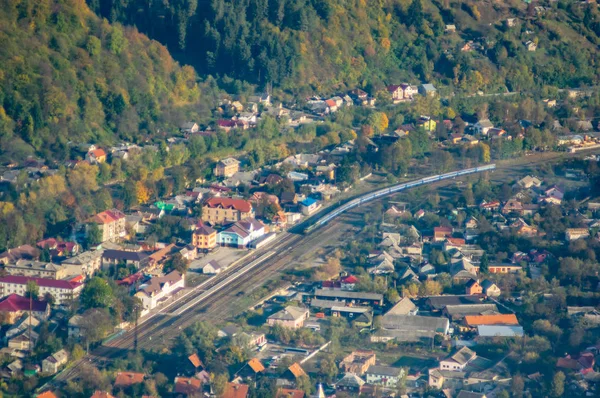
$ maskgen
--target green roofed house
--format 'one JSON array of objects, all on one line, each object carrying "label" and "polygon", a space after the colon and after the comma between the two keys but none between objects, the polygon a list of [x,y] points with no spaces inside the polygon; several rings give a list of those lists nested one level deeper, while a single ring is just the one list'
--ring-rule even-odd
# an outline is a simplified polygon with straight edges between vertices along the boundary
[{"label": "green roofed house", "polygon": [[169,212],[173,211],[174,207],[174,204],[169,204],[162,201],[158,201],[153,204],[157,207],[157,208],[163,211]]}]

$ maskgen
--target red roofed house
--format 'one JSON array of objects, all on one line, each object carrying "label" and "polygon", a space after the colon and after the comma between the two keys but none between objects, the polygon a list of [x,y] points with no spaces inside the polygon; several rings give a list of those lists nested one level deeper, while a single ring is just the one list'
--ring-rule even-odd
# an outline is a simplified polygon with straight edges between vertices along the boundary
[{"label": "red roofed house", "polygon": [[37,242],[37,246],[41,249],[45,249],[49,250],[52,256],[71,256],[77,254],[79,250],[79,245],[75,242],[63,241],[59,241],[54,238],[49,238],[44,240]]},{"label": "red roofed house", "polygon": [[358,283],[358,278],[352,275],[349,275],[349,276],[342,278],[340,282],[341,282],[341,288],[345,290],[354,290],[356,283]]},{"label": "red roofed house", "polygon": [[89,230],[92,224],[98,225],[97,226],[100,231],[102,242],[113,241],[125,236],[126,232],[126,216],[120,211],[116,209],[111,209],[97,214],[88,220],[86,228],[86,232],[89,233]]},{"label": "red roofed house", "polygon": [[51,391],[46,391],[36,396],[36,398],[57,398],[57,396]]},{"label": "red roofed house", "polygon": [[1,301],[0,302],[0,313],[5,314],[4,323],[12,324],[17,319],[30,310],[30,303],[31,305],[32,315],[39,319],[47,319],[50,314],[50,307],[47,302],[36,300],[31,301],[27,298],[13,293]]},{"label": "red roofed house", "polygon": [[195,378],[177,377],[175,379],[175,393],[180,394],[187,395],[191,395],[199,393],[202,387],[202,383],[201,380]]},{"label": "red roofed house", "polygon": [[145,376],[143,373],[131,372],[118,372],[115,380],[114,385],[117,388],[125,389],[135,384],[143,383]]},{"label": "red roofed house", "polygon": [[86,155],[86,159],[89,163],[93,164],[97,164],[104,163],[106,160],[106,152],[102,149],[94,149],[96,150],[89,151]]},{"label": "red roofed house", "polygon": [[276,398],[303,398],[305,397],[305,393],[304,391],[295,389],[279,388],[276,394]]},{"label": "red roofed house", "polygon": [[202,368],[204,368],[204,364],[196,353],[194,353],[188,357],[188,359],[195,369]]},{"label": "red roofed house", "polygon": [[338,108],[338,106],[335,100],[331,99],[329,99],[325,101],[331,113],[336,112]]},{"label": "red roofed house", "polygon": [[202,217],[202,221],[211,223],[212,224],[222,224],[228,222],[234,222],[249,218],[254,218],[254,213],[253,208],[251,203],[245,200],[219,197],[214,197],[207,200],[203,206]]},{"label": "red roofed house", "polygon": [[228,133],[231,129],[237,128],[246,129],[249,127],[248,123],[241,120],[230,120],[220,119],[217,123],[218,128],[223,130]]},{"label": "red roofed house", "polygon": [[14,293],[24,296],[27,288],[27,284],[30,280],[34,282],[39,286],[39,295],[43,296],[48,293],[54,297],[56,304],[60,305],[65,303],[74,298],[78,297],[83,287],[82,283],[73,282],[62,280],[47,279],[23,276],[11,275],[0,278],[0,295],[5,296]]},{"label": "red roofed house", "polygon": [[480,207],[482,210],[489,211],[497,210],[500,206],[500,202],[496,200],[495,201],[489,202],[484,202],[480,204]]},{"label": "red roofed house", "polygon": [[228,383],[223,394],[222,393],[221,398],[245,398],[248,396],[249,386],[245,384]]},{"label": "red roofed house", "polygon": [[559,368],[575,370],[581,372],[582,374],[586,374],[592,371],[595,363],[595,359],[593,353],[589,352],[584,352],[577,359],[573,358],[569,355],[565,357],[559,358],[556,364],[556,367]]},{"label": "red roofed house", "polygon": [[113,395],[108,392],[104,391],[100,391],[98,390],[94,392],[94,394],[89,398],[115,398]]},{"label": "red roofed house", "polygon": [[451,237],[453,230],[451,227],[434,227],[434,239],[432,239],[436,242],[440,242],[443,241],[447,238]]}]

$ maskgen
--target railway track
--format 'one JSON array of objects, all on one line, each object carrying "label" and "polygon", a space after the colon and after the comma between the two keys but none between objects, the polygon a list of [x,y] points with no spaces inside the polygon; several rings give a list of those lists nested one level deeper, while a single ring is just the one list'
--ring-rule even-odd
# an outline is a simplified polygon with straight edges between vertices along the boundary
[{"label": "railway track", "polygon": [[[191,293],[183,299],[168,305],[138,326],[138,349],[147,349],[166,342],[180,334],[188,326],[199,320],[221,321],[237,314],[223,309],[232,307],[240,312],[247,309],[239,306],[243,298],[234,295],[242,289],[247,293],[262,284],[275,274],[282,271],[294,260],[311,250],[317,250],[321,241],[334,230],[340,226],[336,223],[332,223],[309,237],[293,234],[288,234],[271,246],[249,258],[250,262],[245,262],[223,273],[221,277],[201,286],[203,288]],[[85,362],[100,367],[113,360],[126,355],[134,346],[135,332],[130,330],[95,349],[85,358],[60,374],[53,380],[54,384],[62,383],[79,376],[79,363]],[[220,285],[231,277],[235,277],[225,285]],[[235,278],[237,273],[247,270]],[[205,295],[212,290],[211,294]],[[178,310],[185,307],[183,311]]]},{"label": "railway track", "polygon": [[[158,312],[143,320],[138,327],[138,347],[143,350],[156,345],[156,341],[164,343],[180,334],[184,328],[199,320],[219,321],[235,315],[234,311],[229,313],[223,308],[234,307],[243,299],[234,294],[244,288],[246,293],[261,284],[276,273],[285,269],[290,262],[308,252],[322,247],[323,240],[335,232],[340,232],[339,219],[328,219],[324,224],[309,235],[305,236],[287,233],[273,245],[256,251],[254,255],[192,290],[179,300],[166,306]],[[65,382],[79,375],[78,364],[88,362],[98,366],[125,355],[134,345],[134,331],[130,330],[94,350],[91,354],[57,376],[52,384]],[[554,154],[529,161],[497,165],[497,171],[504,172],[510,170],[521,169],[574,156],[570,154]],[[437,181],[431,181],[435,186]],[[246,308],[239,308],[240,312]]]}]

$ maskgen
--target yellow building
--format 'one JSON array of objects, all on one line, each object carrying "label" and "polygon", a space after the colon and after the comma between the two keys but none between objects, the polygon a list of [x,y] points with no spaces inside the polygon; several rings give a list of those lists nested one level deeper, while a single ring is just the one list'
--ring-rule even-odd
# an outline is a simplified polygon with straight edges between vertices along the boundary
[{"label": "yellow building", "polygon": [[214,175],[218,177],[230,177],[239,171],[239,166],[240,162],[233,158],[227,158],[219,161],[216,165],[214,171]]},{"label": "yellow building", "polygon": [[254,217],[254,212],[251,203],[245,200],[228,198],[213,197],[206,201],[203,207],[202,216],[202,221],[207,222],[213,225],[239,221],[248,218]]},{"label": "yellow building", "polygon": [[216,247],[217,241],[217,234],[215,230],[209,226],[202,224],[200,224],[192,234],[192,245],[199,249],[208,250]]}]

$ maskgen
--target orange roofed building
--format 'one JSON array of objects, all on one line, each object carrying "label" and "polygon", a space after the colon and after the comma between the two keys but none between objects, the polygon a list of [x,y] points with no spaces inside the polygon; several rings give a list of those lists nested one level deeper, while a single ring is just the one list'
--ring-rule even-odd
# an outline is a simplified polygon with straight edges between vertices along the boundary
[{"label": "orange roofed building", "polygon": [[276,398],[304,398],[305,396],[305,392],[301,390],[293,389],[281,388],[279,389],[278,389],[276,394]]},{"label": "orange roofed building", "polygon": [[245,384],[228,383],[222,396],[222,398],[245,398],[248,396],[249,386]]},{"label": "orange roofed building", "polygon": [[202,383],[201,380],[195,378],[177,377],[175,379],[175,385],[174,389],[175,393],[179,394],[190,395],[194,394],[199,393],[202,387]]},{"label": "orange roofed building", "polygon": [[118,372],[115,381],[114,386],[117,388],[127,388],[135,384],[143,383],[145,377],[144,373],[132,372]]},{"label": "orange roofed building", "polygon": [[55,394],[51,391],[46,391],[38,395],[37,396],[36,398],[57,398],[56,394]]},{"label": "orange roofed building", "polygon": [[88,220],[86,229],[86,233],[89,233],[91,225],[96,224],[99,230],[100,230],[102,242],[118,240],[126,235],[126,215],[117,209],[111,209],[97,214],[89,219]]},{"label": "orange roofed building", "polygon": [[466,325],[471,327],[475,327],[481,325],[519,325],[518,319],[515,314],[491,314],[489,315],[469,315],[465,316],[464,320]]},{"label": "orange roofed building", "polygon": [[102,149],[94,149],[96,150],[89,151],[86,155],[86,160],[91,164],[97,164],[104,163],[106,160],[106,156],[107,158],[106,152]]},{"label": "orange roofed building", "polygon": [[214,197],[207,200],[204,205],[202,210],[202,221],[210,223],[213,225],[239,221],[248,218],[254,218],[254,213],[253,208],[251,203],[245,200],[228,198]]},{"label": "orange roofed building", "polygon": [[94,394],[89,398],[115,398],[113,395],[108,392],[104,391],[100,391],[98,390],[94,392]]}]

